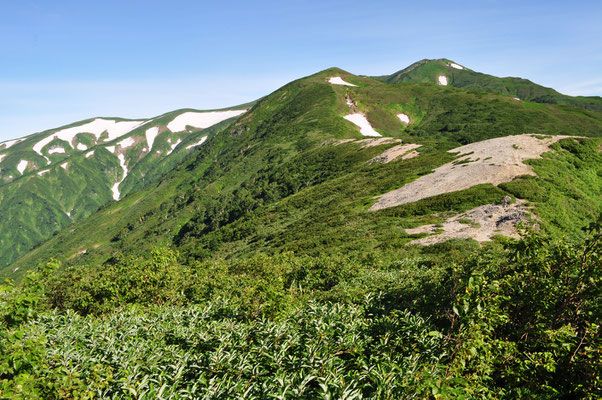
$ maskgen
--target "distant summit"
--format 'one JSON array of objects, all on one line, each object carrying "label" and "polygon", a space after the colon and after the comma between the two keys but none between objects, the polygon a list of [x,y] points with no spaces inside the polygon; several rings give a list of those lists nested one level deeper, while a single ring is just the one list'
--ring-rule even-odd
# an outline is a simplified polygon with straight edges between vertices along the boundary
[{"label": "distant summit", "polygon": [[597,96],[582,96],[574,97],[562,94],[553,89],[542,86],[523,78],[511,77],[501,78],[474,71],[454,61],[442,58],[444,59],[424,59],[390,75],[379,76],[374,78],[388,83],[409,82],[428,82],[468,89],[483,90],[513,97],[517,100],[582,107],[587,110],[602,112],[602,98]]}]

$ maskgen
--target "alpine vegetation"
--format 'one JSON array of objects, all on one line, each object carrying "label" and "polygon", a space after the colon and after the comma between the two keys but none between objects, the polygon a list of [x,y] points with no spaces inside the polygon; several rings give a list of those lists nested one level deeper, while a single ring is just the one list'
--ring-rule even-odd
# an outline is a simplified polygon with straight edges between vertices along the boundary
[{"label": "alpine vegetation", "polygon": [[180,110],[147,119],[94,118],[0,144],[0,274],[7,279],[0,287],[0,398],[31,399],[244,399],[435,399],[598,398],[601,392],[602,144],[602,98],[568,96],[523,79],[492,77],[447,59],[423,60],[393,74],[370,78],[331,68],[292,82],[250,104],[212,111]]}]

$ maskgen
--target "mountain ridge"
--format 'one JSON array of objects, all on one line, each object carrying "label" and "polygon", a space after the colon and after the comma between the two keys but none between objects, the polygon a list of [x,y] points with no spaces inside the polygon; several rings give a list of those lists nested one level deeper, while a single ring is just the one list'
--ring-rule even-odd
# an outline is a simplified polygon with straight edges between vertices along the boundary
[{"label": "mountain ridge", "polygon": [[521,100],[575,106],[598,112],[602,111],[602,96],[571,96],[562,94],[551,88],[545,87],[523,78],[513,77],[505,77],[501,78],[478,72],[458,64],[448,59],[423,59],[393,74],[374,77],[376,79],[390,83],[401,82],[437,82],[437,77],[444,76],[448,79],[450,85],[464,88],[485,90],[517,97]]},{"label": "mountain ridge", "polygon": [[[440,79],[437,70],[455,67],[436,65],[437,73],[420,82],[389,83],[332,68],[291,82],[262,98],[247,111],[203,130],[198,127],[213,117],[193,115],[198,129],[187,128],[187,113],[165,117],[158,126],[137,128],[138,134],[97,145],[96,155],[88,160],[82,151],[65,170],[61,153],[41,145],[38,161],[53,160],[58,173],[67,177],[84,167],[102,186],[105,199],[95,212],[74,221],[0,271],[0,276],[9,278],[0,289],[0,344],[5,368],[0,375],[0,396],[11,398],[95,397],[180,398],[214,397],[359,398],[587,398],[599,388],[599,336],[602,242],[602,114],[579,106],[517,100],[507,93],[454,87],[454,75]],[[31,213],[41,217],[29,227],[45,227],[35,194],[44,197],[64,219],[69,196],[62,196],[66,179],[56,185],[20,186],[30,191],[30,201],[9,209],[15,222]],[[135,149],[152,143],[153,162],[137,168],[121,150],[120,142]],[[80,191],[90,180],[82,173],[69,190]],[[23,180],[0,186],[0,195]],[[115,186],[120,201],[109,199]]]},{"label": "mountain ridge", "polygon": [[[223,110],[202,112],[194,109],[180,109],[145,120],[90,118],[0,144],[0,232],[0,244],[4,249],[0,258],[0,264],[7,265],[25,248],[29,248],[72,222],[85,217],[107,202],[115,200],[156,180],[180,161],[194,146],[201,145],[200,138],[212,134],[213,130],[179,126],[172,131],[167,126],[178,118],[203,117],[225,112],[223,119],[234,117],[245,109],[228,108]],[[17,209],[24,204],[34,205],[29,215],[24,215]],[[219,116],[208,124],[221,126]],[[198,124],[203,121],[190,121],[191,125]],[[32,233],[29,238],[23,231]]]},{"label": "mountain ridge", "polygon": [[[24,272],[37,261],[54,257],[80,263],[73,255],[85,250],[85,262],[104,262],[120,251],[146,252],[147,242],[182,247],[187,257],[206,257],[236,246],[241,255],[275,246],[275,231],[264,237],[252,225],[262,226],[257,220],[249,226],[253,214],[260,216],[275,204],[286,204],[288,196],[298,197],[321,185],[327,187],[338,180],[349,180],[351,187],[364,186],[369,192],[347,193],[352,198],[367,196],[362,202],[370,202],[373,196],[384,193],[433,170],[443,162],[455,160],[446,151],[460,145],[506,135],[535,133],[542,135],[578,133],[593,136],[600,136],[600,119],[594,111],[587,114],[575,113],[561,105],[519,102],[505,95],[423,83],[392,84],[352,74],[337,68],[331,68],[290,83],[258,101],[247,113],[204,144],[194,158],[160,178],[159,186],[153,186],[131,198],[114,205],[109,204],[97,215],[71,232],[61,234],[14,264]],[[389,176],[381,174],[382,184],[366,181],[364,164],[397,144],[393,143],[358,148],[354,141],[337,145],[338,141],[363,140],[359,124],[343,117],[359,113],[378,135],[420,145],[417,157],[395,161],[388,164],[375,164],[369,171],[388,171]],[[496,201],[511,192],[488,186],[442,197],[475,198],[467,203],[476,206]],[[339,216],[342,220],[364,217],[365,208],[356,203],[347,217]],[[301,236],[293,236],[285,248],[294,249]],[[410,239],[400,227],[394,230],[404,242]],[[103,226],[107,233],[87,234],[96,226]],[[374,222],[387,220],[386,212],[375,216]],[[416,224],[420,218],[407,220],[404,224]],[[553,224],[563,224],[550,214]],[[293,226],[301,221],[281,222]],[[341,79],[335,85],[330,80],[336,77]],[[297,248],[308,251],[305,244]],[[344,229],[335,235],[344,235]],[[593,201],[588,193],[587,202]],[[457,210],[469,210],[463,206]]]}]

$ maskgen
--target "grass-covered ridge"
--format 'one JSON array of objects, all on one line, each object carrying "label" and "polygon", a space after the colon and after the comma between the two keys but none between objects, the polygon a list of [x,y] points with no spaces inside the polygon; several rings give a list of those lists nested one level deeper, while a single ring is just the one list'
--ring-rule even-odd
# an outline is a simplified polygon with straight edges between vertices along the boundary
[{"label": "grass-covered ridge", "polygon": [[556,104],[579,108],[587,114],[583,109],[602,113],[602,98],[598,96],[578,96],[574,97],[562,94],[551,88],[544,87],[525,79],[514,77],[507,77],[501,78],[474,71],[468,68],[458,69],[450,65],[454,62],[446,59],[429,60],[425,59],[413,64],[406,68],[390,75],[381,76],[375,78],[389,83],[398,82],[437,82],[439,76],[444,76],[448,78],[448,84],[455,87],[487,91],[518,98],[523,101],[547,104]]},{"label": "grass-covered ridge", "polygon": [[[64,262],[77,262],[77,254],[84,251],[86,262],[103,262],[121,252],[146,253],[150,243],[181,248],[182,257],[205,258],[220,254],[247,255],[256,252],[283,250],[316,253],[322,251],[390,251],[405,253],[403,244],[410,240],[404,228],[441,221],[431,213],[465,209],[497,201],[510,192],[491,187],[441,197],[441,205],[416,214],[422,203],[400,208],[405,218],[392,217],[396,212],[367,213],[373,197],[400,186],[454,158],[445,151],[459,145],[494,137],[520,133],[600,135],[601,122],[586,116],[565,111],[557,105],[543,105],[533,108],[500,95],[429,84],[388,84],[367,78],[356,77],[341,70],[332,69],[291,83],[259,101],[244,117],[206,142],[195,156],[151,186],[101,210],[86,221],[59,235],[17,262],[17,276],[41,260],[57,257]],[[356,106],[383,135],[421,144],[420,157],[388,164],[368,164],[369,160],[385,150],[387,146],[365,147],[355,141],[337,144],[337,140],[362,138],[356,127],[341,117],[349,113],[346,97],[352,98]],[[341,76],[359,86],[349,88],[326,83],[331,76]],[[408,113],[413,122],[406,128],[395,115],[401,110]],[[591,216],[574,215],[579,224],[570,229],[577,231]],[[599,205],[594,192],[584,191],[582,195]],[[590,184],[599,179],[593,175]]]},{"label": "grass-covered ridge", "polygon": [[[602,182],[602,120],[599,113],[579,107],[514,100],[506,94],[419,82],[388,83],[333,68],[288,84],[257,102],[245,115],[206,131],[189,133],[210,136],[198,150],[171,166],[155,163],[128,182],[129,194],[119,201],[102,204],[98,211],[63,230],[1,272],[19,282],[0,285],[0,398],[212,398],[345,398],[349,399],[458,398],[579,398],[600,396],[600,293]],[[370,211],[378,196],[425,176],[448,162],[462,170],[461,156],[447,151],[464,144],[515,134],[573,135],[554,144],[541,158],[527,161],[534,173],[496,186],[486,183],[377,211]],[[408,243],[426,233],[410,234],[406,229],[429,224],[440,226],[451,217],[480,206],[513,203],[518,199],[527,200],[523,241],[496,236],[490,243],[458,238],[426,247]],[[372,161],[401,142],[419,145],[416,156],[385,163]],[[363,138],[357,126],[342,117],[361,112],[385,141]],[[357,86],[332,85],[327,80],[335,75]],[[408,127],[397,117],[400,112],[410,117]]]},{"label": "grass-covered ridge", "polygon": [[[210,136],[229,123],[225,122],[203,130],[196,129],[174,133],[165,128],[167,124],[182,113],[199,110],[184,109],[171,112],[158,116],[117,138],[106,142],[107,132],[101,133],[98,138],[84,129],[70,141],[55,138],[41,149],[42,156],[33,148],[55,132],[86,125],[96,120],[90,119],[28,136],[7,149],[0,147],[0,261],[0,269],[9,267],[16,259],[74,222],[83,220],[114,199],[113,185],[124,178],[118,188],[121,197],[141,189],[159,179],[196,149],[185,149],[204,136]],[[145,132],[154,127],[159,132],[150,150]],[[125,178],[118,155],[122,155],[128,172]],[[106,120],[121,122],[137,122],[116,118]],[[17,169],[22,162],[28,163],[23,171]],[[51,152],[59,148],[63,153]]]}]

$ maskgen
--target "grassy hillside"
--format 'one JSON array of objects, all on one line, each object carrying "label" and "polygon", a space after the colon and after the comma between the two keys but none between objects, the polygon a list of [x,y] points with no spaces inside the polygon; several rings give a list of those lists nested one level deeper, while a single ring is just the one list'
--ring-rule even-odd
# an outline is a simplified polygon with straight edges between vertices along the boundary
[{"label": "grassy hillside", "polygon": [[446,59],[431,60],[425,59],[413,64],[406,68],[390,75],[381,76],[375,78],[389,83],[400,82],[437,82],[439,76],[444,76],[448,78],[448,84],[455,87],[479,90],[483,90],[519,98],[520,100],[541,103],[556,104],[582,108],[586,110],[602,112],[602,98],[597,96],[580,96],[574,97],[562,94],[551,88],[547,88],[522,78],[510,77],[501,78],[474,71],[464,67],[460,69],[449,66],[454,62]]},{"label": "grassy hillside", "polygon": [[425,399],[486,398],[597,398],[601,373],[599,359],[600,284],[602,257],[600,225],[592,225],[585,239],[574,242],[536,235],[501,248],[490,247],[474,253],[428,262],[411,257],[380,265],[371,260],[356,262],[344,257],[295,257],[290,254],[226,262],[179,264],[175,252],[159,248],[145,258],[127,257],[93,270],[83,267],[59,271],[53,262],[26,278],[23,287],[3,286],[0,301],[1,396],[9,398],[107,398],[148,399],[166,397],[187,399],[198,398],[362,398],[371,399],[420,397]]},{"label": "grassy hillside", "polygon": [[[331,69],[293,82],[261,99],[245,115],[199,133],[209,139],[174,165],[152,163],[122,185],[132,191],[118,202],[107,201],[97,212],[69,226],[0,272],[21,282],[0,285],[0,398],[232,399],[239,398],[455,399],[460,398],[595,398],[600,396],[600,338],[602,167],[602,114],[580,107],[515,100],[505,94],[418,82],[390,83]],[[468,161],[452,150],[461,145],[526,133],[533,142],[553,134],[573,135],[554,142],[541,157],[526,161],[534,175],[521,175],[497,185],[482,184],[371,212],[376,197],[432,174],[438,167],[450,163],[461,172]],[[458,238],[426,247],[409,243],[428,233],[408,233],[407,229],[431,223],[437,229],[451,217],[479,206],[525,203],[521,241],[498,235],[485,242]],[[383,138],[364,138],[355,124],[342,117],[360,113]],[[421,146],[386,164],[384,156],[409,143]],[[333,85],[327,81],[336,76],[355,86]],[[522,161],[510,156],[509,170]]]},{"label": "grassy hillside", "polygon": [[[496,94],[421,83],[388,84],[333,69],[291,83],[261,100],[245,116],[209,141],[191,158],[153,185],[101,210],[85,221],[56,236],[18,261],[16,277],[39,262],[55,257],[67,263],[101,264],[120,253],[145,254],[154,245],[175,246],[181,250],[181,257],[192,260],[215,256],[236,257],[261,252],[293,251],[302,254],[350,252],[359,256],[373,251],[392,257],[429,251],[403,246],[415,236],[406,234],[405,228],[444,221],[440,211],[456,212],[498,201],[507,194],[518,195],[515,183],[504,187],[482,186],[375,213],[367,211],[374,197],[413,180],[454,159],[447,151],[455,146],[499,136],[526,133],[553,134],[575,134],[600,137],[602,124],[596,113],[577,113],[557,105],[521,102]],[[581,226],[591,219],[600,203],[600,156],[596,151],[597,141],[582,140],[580,144],[560,146],[557,153],[565,162],[551,162],[561,167],[571,185],[588,189],[570,192],[560,188],[546,188],[561,205],[574,202],[580,206],[567,217],[547,206],[541,225],[548,229],[579,235]],[[387,136],[422,145],[419,157],[387,164],[367,162],[393,145],[365,147],[359,142],[337,143],[343,139],[362,139],[356,127],[341,117],[349,112],[345,99],[351,96],[355,108],[365,114],[376,130]],[[359,87],[338,86],[327,83],[327,78],[339,75]],[[395,115],[401,111],[409,115],[411,122],[407,128]],[[534,181],[539,185],[547,185],[543,175]],[[572,158],[582,156],[587,161],[579,162]]]},{"label": "grassy hillside", "polygon": [[[100,207],[114,200],[114,185],[118,183],[118,195],[122,197],[160,179],[166,173],[171,170],[195,149],[185,148],[196,143],[204,136],[211,136],[229,122],[224,122],[205,130],[195,129],[173,133],[165,127],[177,117],[187,112],[199,112],[191,109],[175,111],[156,117],[116,138],[111,140],[105,131],[97,137],[85,129],[97,119],[86,120],[26,137],[9,147],[0,145],[0,249],[0,268],[6,268],[19,257],[37,245],[76,221],[82,220],[95,212]],[[52,139],[53,133],[82,127],[72,140]],[[157,135],[150,150],[146,132],[150,129],[157,129]],[[119,158],[121,154],[127,170],[125,177]],[[126,119],[107,119],[119,123],[129,123]],[[34,146],[42,142],[40,150]],[[18,169],[25,164],[24,170]]]}]

